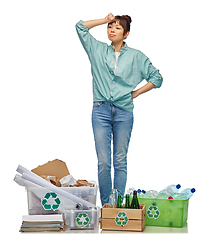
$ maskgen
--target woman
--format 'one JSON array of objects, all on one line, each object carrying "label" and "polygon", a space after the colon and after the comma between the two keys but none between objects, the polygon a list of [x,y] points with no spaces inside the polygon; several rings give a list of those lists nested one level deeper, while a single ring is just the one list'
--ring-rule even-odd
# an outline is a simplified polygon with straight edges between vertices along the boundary
[{"label": "woman", "polygon": [[[127,153],[133,125],[133,99],[146,92],[154,88],[159,88],[162,83],[162,77],[146,56],[142,52],[128,47],[124,40],[129,36],[131,19],[128,15],[118,16],[114,16],[110,13],[105,18],[96,20],[86,21],[80,21],[76,24],[76,28],[78,35],[91,63],[91,70],[93,78],[93,99],[92,122],[96,151],[98,159],[98,176],[100,195],[102,205],[109,202],[109,197],[113,188],[118,190],[118,194],[124,195],[127,177]],[[108,23],[107,32],[111,45],[98,41],[89,33],[89,29],[102,24]],[[111,142],[113,142],[113,155],[114,177],[114,183],[112,187],[111,172]],[[144,78],[148,82],[138,90],[133,90]]]}]

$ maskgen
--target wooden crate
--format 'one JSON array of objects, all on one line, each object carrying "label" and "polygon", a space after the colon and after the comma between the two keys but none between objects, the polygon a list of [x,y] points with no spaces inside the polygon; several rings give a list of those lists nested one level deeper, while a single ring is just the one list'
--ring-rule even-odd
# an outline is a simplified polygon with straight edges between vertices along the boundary
[{"label": "wooden crate", "polygon": [[112,230],[139,231],[143,231],[146,222],[145,215],[146,214],[145,205],[140,204],[140,209],[135,209],[115,208],[109,208],[109,204],[107,202],[101,209],[101,221],[100,228],[103,230]]}]

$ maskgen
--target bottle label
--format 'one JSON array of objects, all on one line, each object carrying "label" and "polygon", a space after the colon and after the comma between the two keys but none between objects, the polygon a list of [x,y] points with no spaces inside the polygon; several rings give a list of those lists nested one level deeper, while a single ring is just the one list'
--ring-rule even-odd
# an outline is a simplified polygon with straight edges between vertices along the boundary
[{"label": "bottle label", "polygon": [[126,213],[124,212],[118,212],[117,216],[115,217],[115,221],[118,226],[123,226],[123,227],[127,224],[129,220]]}]

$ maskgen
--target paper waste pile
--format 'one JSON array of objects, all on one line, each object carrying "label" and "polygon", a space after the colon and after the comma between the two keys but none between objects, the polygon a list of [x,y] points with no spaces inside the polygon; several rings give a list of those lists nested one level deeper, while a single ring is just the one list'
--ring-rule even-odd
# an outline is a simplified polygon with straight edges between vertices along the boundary
[{"label": "paper waste pile", "polygon": [[[89,187],[94,187],[95,185],[94,183],[90,183],[86,180],[76,180],[71,176],[65,163],[66,162],[56,159],[49,162],[30,171],[22,166],[19,165],[16,171],[20,174],[15,175],[14,181],[18,184],[27,188],[28,189],[34,189],[34,194],[41,199],[42,199],[45,193],[49,191],[54,192],[59,195],[63,197],[76,203],[79,203],[88,208],[92,208],[96,207],[94,204],[81,198],[69,193],[65,190],[63,190],[63,187],[67,188],[82,187],[86,186]],[[62,210],[63,212],[66,211],[59,206],[58,210]]]},{"label": "paper waste pile", "polygon": [[55,231],[59,231],[81,229],[94,229],[97,231],[99,223],[99,214],[100,208],[96,206],[97,185],[96,185],[95,181],[89,181],[80,179],[76,181],[69,172],[65,162],[58,159],[55,159],[33,169],[31,171],[20,165],[18,167],[16,171],[20,174],[15,175],[14,181],[21,186],[25,187],[27,191],[28,209],[29,215],[23,215],[22,224],[20,230],[22,232]]}]

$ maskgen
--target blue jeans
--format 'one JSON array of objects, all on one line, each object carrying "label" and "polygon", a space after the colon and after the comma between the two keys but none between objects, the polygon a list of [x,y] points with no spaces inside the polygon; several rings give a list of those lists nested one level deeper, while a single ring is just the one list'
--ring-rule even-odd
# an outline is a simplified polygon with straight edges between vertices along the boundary
[{"label": "blue jeans", "polygon": [[[133,125],[133,113],[121,109],[109,102],[104,101],[102,102],[94,102],[93,106],[92,115],[92,124],[95,142],[96,151],[98,159],[98,179],[99,185],[100,195],[102,206],[106,203],[108,203],[112,188],[113,188],[118,190],[118,194],[123,196],[124,195],[127,177],[127,155],[130,138]],[[111,142],[113,142],[113,155],[114,177],[114,182],[112,187],[111,172]]]}]

